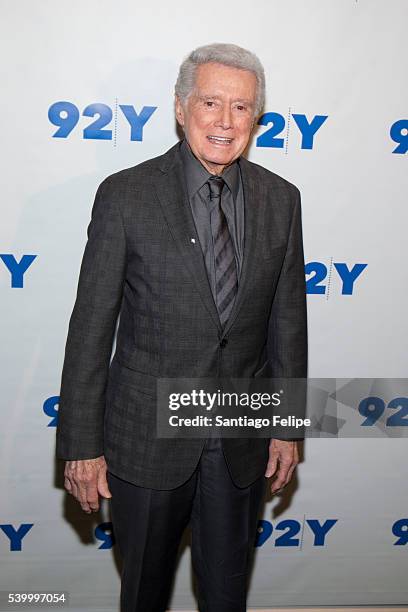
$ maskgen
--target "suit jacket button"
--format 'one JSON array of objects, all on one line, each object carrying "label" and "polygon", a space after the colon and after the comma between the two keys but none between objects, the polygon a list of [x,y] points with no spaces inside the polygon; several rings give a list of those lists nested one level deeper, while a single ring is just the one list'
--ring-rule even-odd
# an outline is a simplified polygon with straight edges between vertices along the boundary
[{"label": "suit jacket button", "polygon": [[220,342],[220,344],[219,344],[221,348],[225,348],[225,346],[226,346],[228,342],[227,338],[223,338]]}]

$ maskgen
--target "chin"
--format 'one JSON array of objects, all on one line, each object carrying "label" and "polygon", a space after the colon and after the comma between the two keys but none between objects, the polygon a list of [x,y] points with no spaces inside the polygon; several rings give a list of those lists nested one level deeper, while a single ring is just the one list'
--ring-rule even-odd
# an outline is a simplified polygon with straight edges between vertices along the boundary
[{"label": "chin", "polygon": [[238,156],[236,152],[219,151],[215,152],[210,150],[211,151],[206,151],[205,159],[209,162],[215,164],[226,165],[231,163]]},{"label": "chin", "polygon": [[230,163],[233,158],[234,160],[234,155],[227,155],[229,156],[223,155],[208,155],[207,157],[207,161],[209,161],[212,163],[225,164]]}]

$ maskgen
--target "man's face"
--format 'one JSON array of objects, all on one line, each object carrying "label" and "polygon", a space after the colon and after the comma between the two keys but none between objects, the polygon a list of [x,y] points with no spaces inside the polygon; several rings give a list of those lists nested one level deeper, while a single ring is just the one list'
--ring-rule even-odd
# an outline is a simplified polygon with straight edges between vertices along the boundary
[{"label": "man's face", "polygon": [[186,138],[194,154],[211,174],[221,174],[225,166],[229,165],[242,154],[248,143],[255,119],[254,115],[256,91],[256,76],[252,72],[212,62],[197,66],[195,86],[184,107],[176,95],[176,118],[184,130]]}]

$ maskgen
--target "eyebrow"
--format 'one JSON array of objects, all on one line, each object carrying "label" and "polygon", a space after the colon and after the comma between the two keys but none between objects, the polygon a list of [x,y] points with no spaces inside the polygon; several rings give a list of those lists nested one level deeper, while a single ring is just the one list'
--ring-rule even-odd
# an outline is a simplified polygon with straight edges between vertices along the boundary
[{"label": "eyebrow", "polygon": [[[207,94],[202,94],[204,95],[199,95],[197,96],[198,98],[203,100],[206,99],[218,98],[220,97],[215,94],[213,95]],[[234,99],[233,102],[240,102],[244,103],[248,105],[252,105],[255,103],[248,99],[237,98],[239,99]]]}]

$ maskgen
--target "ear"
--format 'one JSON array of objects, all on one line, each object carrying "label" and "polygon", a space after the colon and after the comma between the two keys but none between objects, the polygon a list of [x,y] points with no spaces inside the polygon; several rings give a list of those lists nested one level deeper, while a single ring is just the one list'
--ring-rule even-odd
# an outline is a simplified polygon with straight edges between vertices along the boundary
[{"label": "ear", "polygon": [[181,127],[184,127],[185,119],[184,114],[184,110],[181,102],[178,96],[176,94],[175,97],[175,108],[176,118]]}]

